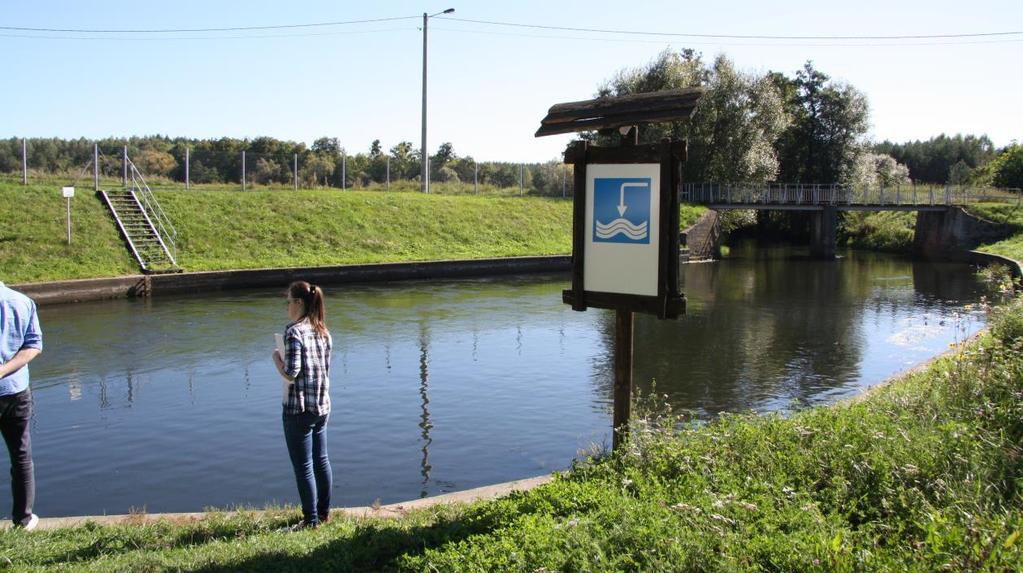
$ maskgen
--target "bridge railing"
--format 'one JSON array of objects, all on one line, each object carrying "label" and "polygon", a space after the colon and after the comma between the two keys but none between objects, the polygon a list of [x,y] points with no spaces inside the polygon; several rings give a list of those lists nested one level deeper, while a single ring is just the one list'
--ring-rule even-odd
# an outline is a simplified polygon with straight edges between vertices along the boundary
[{"label": "bridge railing", "polygon": [[935,206],[949,206],[985,202],[1010,202],[1018,205],[1023,195],[1019,189],[1010,189],[986,187],[904,185],[871,187],[836,184],[727,184],[707,183],[686,183],[681,186],[680,197],[682,201],[702,204],[755,205],[850,205],[888,207]]}]

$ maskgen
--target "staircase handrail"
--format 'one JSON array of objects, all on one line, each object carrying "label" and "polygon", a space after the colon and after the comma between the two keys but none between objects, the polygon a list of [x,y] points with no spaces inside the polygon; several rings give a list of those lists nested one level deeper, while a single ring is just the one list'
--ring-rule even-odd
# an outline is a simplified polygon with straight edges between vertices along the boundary
[{"label": "staircase handrail", "polygon": [[[176,245],[177,231],[155,197],[144,178],[135,165],[129,158],[125,157],[131,171],[133,189],[137,197],[141,196],[143,209],[154,216],[147,217],[151,222],[155,221],[156,225],[153,229],[157,231],[158,237],[173,265],[177,266],[176,259]],[[170,249],[166,249],[169,243]]]}]

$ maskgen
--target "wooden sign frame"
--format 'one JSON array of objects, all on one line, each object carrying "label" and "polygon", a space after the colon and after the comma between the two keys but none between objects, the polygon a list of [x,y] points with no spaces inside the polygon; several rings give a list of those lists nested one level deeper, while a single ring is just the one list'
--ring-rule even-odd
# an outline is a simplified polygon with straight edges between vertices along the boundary
[{"label": "wooden sign frame", "polygon": [[[686,159],[686,141],[664,141],[658,144],[605,147],[593,146],[584,141],[574,142],[565,154],[565,163],[574,165],[572,280],[572,288],[563,292],[563,301],[577,311],[583,311],[591,307],[653,314],[662,319],[675,319],[685,313],[686,300],[678,288],[679,272],[679,202],[678,191],[681,180],[682,167]],[[587,289],[584,278],[586,238],[590,230],[587,224],[587,164],[648,164],[660,164],[659,209],[660,213],[658,229],[650,231],[659,233],[657,281],[657,294],[652,296],[594,291]]]}]

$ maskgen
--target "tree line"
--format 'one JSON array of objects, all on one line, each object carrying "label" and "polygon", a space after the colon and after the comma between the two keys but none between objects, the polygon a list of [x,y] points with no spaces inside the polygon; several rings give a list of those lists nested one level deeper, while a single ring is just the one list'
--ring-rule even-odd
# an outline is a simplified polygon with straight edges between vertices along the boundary
[{"label": "tree line", "polygon": [[[987,136],[941,135],[926,141],[872,143],[866,140],[870,112],[865,95],[850,84],[835,81],[808,62],[791,76],[781,72],[751,73],[740,71],[725,54],[708,63],[693,49],[677,51],[665,50],[645,66],[621,70],[598,88],[597,96],[616,96],[704,85],[706,91],[690,121],[642,126],[640,137],[643,142],[656,142],[665,137],[688,140],[689,152],[683,179],[690,182],[743,183],[781,182],[889,186],[913,182],[931,184],[975,184],[1023,188],[1023,148],[1016,144],[997,150]],[[407,140],[385,150],[377,139],[366,152],[349,153],[337,138],[321,137],[309,145],[269,137],[202,139],[150,136],[100,140],[102,173],[116,176],[121,172],[120,148],[127,144],[129,154],[144,174],[184,182],[186,148],[189,154],[189,180],[195,183],[241,182],[241,151],[247,153],[246,180],[253,183],[290,185],[296,176],[293,157],[298,156],[297,178],[302,186],[358,187],[386,181],[390,181],[419,180],[422,154]],[[557,160],[523,165],[509,162],[475,162],[471,156],[458,156],[450,142],[443,143],[430,158],[430,178],[437,182],[478,182],[503,187],[522,186],[537,194],[560,195],[564,181],[572,183],[568,168]],[[30,169],[61,174],[79,169],[91,160],[93,140],[28,139]],[[21,139],[0,140],[0,173],[21,170]],[[581,138],[607,145],[617,144],[621,135],[612,130],[580,134]]]}]

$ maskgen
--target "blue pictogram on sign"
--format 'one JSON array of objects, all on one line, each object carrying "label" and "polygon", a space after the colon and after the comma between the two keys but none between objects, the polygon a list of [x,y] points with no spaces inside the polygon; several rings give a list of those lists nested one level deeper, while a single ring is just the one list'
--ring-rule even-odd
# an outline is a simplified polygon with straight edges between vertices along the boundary
[{"label": "blue pictogram on sign", "polygon": [[639,244],[650,244],[651,178],[594,178],[594,195],[593,242],[601,242]]}]

